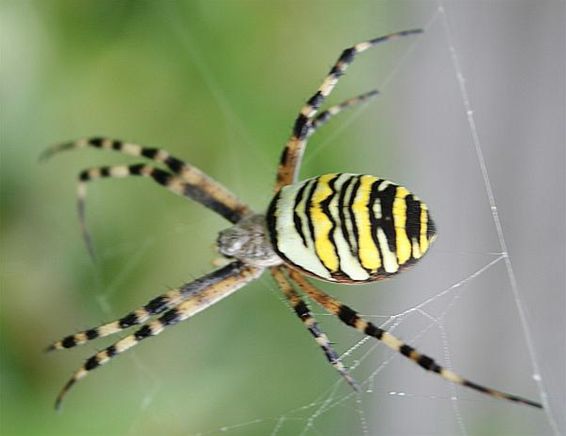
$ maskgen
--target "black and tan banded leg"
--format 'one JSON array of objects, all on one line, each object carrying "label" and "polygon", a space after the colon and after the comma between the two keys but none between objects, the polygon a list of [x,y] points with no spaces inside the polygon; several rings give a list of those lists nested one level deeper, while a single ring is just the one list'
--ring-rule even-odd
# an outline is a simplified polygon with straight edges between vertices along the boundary
[{"label": "black and tan banded leg", "polygon": [[86,184],[91,181],[103,178],[123,178],[133,176],[140,176],[150,178],[160,185],[165,187],[170,191],[184,197],[195,200],[211,208],[221,210],[224,206],[221,204],[214,204],[210,203],[211,199],[202,197],[202,192],[195,188],[194,184],[188,182],[185,178],[147,164],[134,164],[130,165],[124,165],[97,167],[81,171],[79,178],[77,189],[77,205],[81,231],[89,252],[94,258],[94,252],[90,235],[86,227],[85,214]]},{"label": "black and tan banded leg", "polygon": [[448,369],[442,367],[436,363],[434,359],[421,353],[386,331],[365,320],[351,308],[318,289],[305,279],[300,273],[290,270],[290,276],[310,298],[314,300],[330,313],[336,316],[345,324],[367,335],[375,338],[391,349],[401,354],[414,362],[424,369],[432,372],[449,381],[475,390],[493,397],[520,403],[535,407],[542,408],[541,404],[530,400],[483,386],[468,380]]},{"label": "black and tan banded leg", "polygon": [[70,335],[50,345],[46,351],[50,351],[73,348],[73,347],[84,344],[89,341],[104,337],[121,332],[131,327],[145,323],[151,317],[159,314],[181,303],[186,297],[185,287],[173,289],[151,300],[146,304],[129,313],[117,320],[86,330]]},{"label": "black and tan banded leg", "polygon": [[346,100],[321,112],[311,121],[307,137],[309,137],[322,126],[328,122],[333,116],[337,115],[344,110],[366,102],[369,99],[378,95],[380,91],[376,90],[373,90],[368,92]]},{"label": "black and tan banded leg", "polygon": [[114,139],[96,137],[82,139],[72,142],[55,145],[49,148],[42,154],[41,158],[46,159],[57,153],[68,150],[90,147],[108,150],[113,150],[130,156],[143,157],[166,166],[170,172],[178,176],[185,184],[190,192],[187,196],[219,214],[231,222],[236,223],[243,217],[252,213],[251,209],[224,186],[208,176],[196,167],[181,160],[162,149],[147,147],[137,144]]},{"label": "black and tan banded leg", "polygon": [[81,368],[77,370],[61,390],[55,402],[55,408],[60,408],[63,398],[72,386],[93,370],[107,363],[113,358],[136,345],[144,339],[160,334],[164,329],[188,318],[209,307],[233,293],[251,281],[259,277],[264,269],[247,266],[237,261],[202,277],[184,286],[187,293],[187,298],[176,306],[164,312],[160,317],[145,324],[131,335],[125,337],[87,359]]},{"label": "black and tan banded leg", "polygon": [[132,176],[139,176],[151,178],[157,183],[171,191],[179,195],[191,198],[191,187],[172,174],[164,170],[145,164],[133,164],[131,165],[123,165],[96,167],[81,171],[78,178],[77,193],[77,208],[81,232],[90,255],[94,258],[94,251],[91,236],[86,226],[85,209],[86,195],[87,191],[86,187],[88,182],[104,178],[124,178]]},{"label": "black and tan banded leg", "polygon": [[282,268],[276,267],[272,267],[271,273],[294,311],[314,338],[317,343],[321,348],[327,359],[330,363],[340,374],[352,388],[359,392],[359,386],[344,366],[335,350],[333,349],[330,341],[325,333],[321,331],[319,326],[316,320],[308,308],[305,302],[293,288],[291,284],[284,275]]},{"label": "black and tan banded leg", "polygon": [[339,79],[345,72],[348,67],[353,61],[356,55],[383,42],[413,34],[422,33],[422,29],[414,29],[394,33],[357,44],[344,50],[317,91],[306,103],[301,109],[298,116],[295,121],[292,134],[282,153],[278,170],[275,188],[276,193],[284,186],[295,182],[304,150],[307,142],[310,125],[317,112],[321,105],[335,87]]}]

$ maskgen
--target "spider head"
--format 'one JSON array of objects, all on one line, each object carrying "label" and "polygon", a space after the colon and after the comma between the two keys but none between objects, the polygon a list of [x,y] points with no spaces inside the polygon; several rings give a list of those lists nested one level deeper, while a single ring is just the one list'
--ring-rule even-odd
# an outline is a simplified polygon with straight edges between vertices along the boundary
[{"label": "spider head", "polygon": [[251,265],[262,267],[274,266],[283,263],[281,259],[273,250],[267,235],[265,220],[263,215],[256,214],[245,218],[231,227],[220,232],[217,239],[217,245],[219,253],[228,258],[234,258]]}]

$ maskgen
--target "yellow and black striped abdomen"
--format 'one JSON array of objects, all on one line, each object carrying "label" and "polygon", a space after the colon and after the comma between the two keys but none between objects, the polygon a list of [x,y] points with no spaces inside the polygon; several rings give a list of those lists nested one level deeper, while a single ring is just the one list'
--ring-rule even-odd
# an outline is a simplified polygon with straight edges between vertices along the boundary
[{"label": "yellow and black striped abdomen", "polygon": [[399,272],[422,257],[436,236],[435,226],[428,212],[427,206],[405,188],[388,181],[373,176],[340,173],[324,175],[295,184],[283,187],[271,202],[266,216],[269,234],[275,251],[288,264],[323,280],[351,283],[360,283],[377,280]]}]

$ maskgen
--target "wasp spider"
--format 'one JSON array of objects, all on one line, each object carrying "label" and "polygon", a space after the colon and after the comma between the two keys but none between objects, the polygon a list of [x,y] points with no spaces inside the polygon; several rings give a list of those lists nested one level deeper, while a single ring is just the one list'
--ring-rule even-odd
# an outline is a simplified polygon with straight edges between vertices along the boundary
[{"label": "wasp spider", "polygon": [[[137,326],[137,330],[87,359],[64,386],[56,400],[57,408],[70,388],[89,373],[145,339],[160,334],[167,327],[189,318],[235,292],[268,269],[296,314],[321,348],[328,361],[355,390],[359,389],[309,309],[298,290],[349,326],[380,341],[425,369],[447,380],[489,395],[541,408],[539,403],[477,384],[464,378],[368,321],[351,308],[315,287],[304,276],[310,276],[324,281],[359,284],[375,281],[397,274],[420,259],[428,250],[436,235],[436,228],[426,205],[407,189],[392,182],[369,175],[333,173],[298,182],[297,177],[308,138],[323,124],[343,109],[356,105],[378,93],[372,90],[319,113],[319,108],[358,54],[385,41],[422,32],[417,29],[394,33],[357,44],[343,51],[319,88],[300,110],[290,138],[283,150],[277,172],[274,197],[265,213],[257,214],[226,188],[196,168],[163,150],[105,138],[91,138],[58,145],[46,150],[45,157],[64,150],[88,147],[119,151],[124,154],[146,158],[153,163],[92,168],[81,172],[78,184],[78,207],[82,231],[91,252],[90,240],[84,226],[84,204],[87,183],[100,178],[147,177],[174,193],[197,201],[230,221],[233,226],[220,232],[217,241],[218,250],[230,263],[196,280],[160,295],[119,319],[66,337],[50,345],[49,350],[66,349]],[[168,169],[156,168],[160,163]]]}]

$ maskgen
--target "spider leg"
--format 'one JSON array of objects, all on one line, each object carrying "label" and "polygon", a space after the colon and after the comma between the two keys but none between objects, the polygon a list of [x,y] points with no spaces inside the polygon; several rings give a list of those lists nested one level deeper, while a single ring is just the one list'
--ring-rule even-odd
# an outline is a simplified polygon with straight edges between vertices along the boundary
[{"label": "spider leg", "polygon": [[147,338],[158,335],[167,327],[189,318],[226,297],[261,275],[264,269],[247,266],[237,261],[204,276],[184,286],[187,296],[186,300],[164,312],[160,317],[145,324],[131,335],[125,337],[87,359],[83,365],[76,371],[64,386],[57,397],[55,404],[56,409],[60,408],[63,399],[71,387],[86,376],[89,372],[107,363],[113,358]]},{"label": "spider leg", "polygon": [[276,267],[272,267],[271,272],[273,276],[292,308],[312,335],[321,348],[330,364],[334,367],[353,389],[359,391],[360,389],[358,384],[348,372],[340,360],[338,355],[332,347],[327,335],[321,331],[316,320],[303,300],[288,281],[283,272],[282,268]]},{"label": "spider leg", "polygon": [[339,104],[331,107],[321,112],[311,121],[307,137],[310,137],[319,128],[325,124],[334,116],[338,114],[343,110],[365,102],[369,99],[378,95],[380,91],[376,90],[372,90],[368,92],[346,100]]},{"label": "spider leg", "polygon": [[86,184],[91,181],[102,178],[123,178],[133,176],[149,177],[172,192],[194,200],[201,203],[223,215],[225,213],[229,214],[230,210],[226,208],[225,204],[217,201],[212,198],[207,198],[200,189],[180,175],[174,175],[167,171],[145,164],[134,164],[132,165],[124,165],[97,167],[84,170],[79,174],[79,179],[77,189],[77,207],[81,231],[84,240],[90,254],[94,259],[94,253],[92,241],[89,233],[86,227],[85,212]]},{"label": "spider leg", "polygon": [[339,79],[345,72],[348,67],[353,61],[356,55],[383,42],[397,38],[422,32],[421,28],[394,33],[357,44],[344,50],[316,92],[305,104],[301,109],[298,116],[295,121],[292,134],[285,147],[282,153],[278,170],[275,188],[276,193],[284,186],[295,182],[297,177],[303,153],[307,142],[310,125],[319,108],[326,98],[332,91],[336,85]]},{"label": "spider leg", "polygon": [[196,167],[189,164],[173,156],[168,152],[162,149],[146,147],[141,145],[113,139],[97,138],[82,139],[72,142],[58,144],[50,147],[41,155],[40,159],[46,159],[57,153],[68,150],[90,147],[117,151],[130,156],[143,157],[164,165],[174,174],[184,181],[192,193],[189,197],[234,223],[238,222],[241,218],[252,213],[248,205],[242,202],[224,186],[208,176]]},{"label": "spider leg", "polygon": [[173,289],[152,299],[145,305],[134,310],[117,320],[86,330],[70,335],[50,345],[45,351],[51,351],[72,348],[92,340],[105,337],[125,330],[133,326],[143,324],[152,316],[157,315],[177,305],[187,298],[187,295],[191,289],[192,282],[179,288]]},{"label": "spider leg", "polygon": [[508,400],[539,408],[543,408],[541,404],[530,400],[483,386],[468,380],[448,369],[442,367],[436,363],[434,359],[421,353],[386,331],[365,320],[351,308],[320,290],[310,283],[298,272],[291,270],[290,276],[310,298],[314,300],[330,313],[338,317],[342,322],[355,329],[382,342],[391,349],[401,354],[416,363],[424,369],[430,371],[451,382],[465,386],[496,398]]}]

